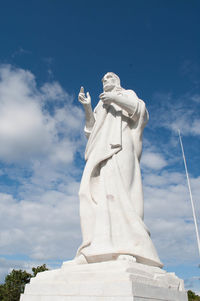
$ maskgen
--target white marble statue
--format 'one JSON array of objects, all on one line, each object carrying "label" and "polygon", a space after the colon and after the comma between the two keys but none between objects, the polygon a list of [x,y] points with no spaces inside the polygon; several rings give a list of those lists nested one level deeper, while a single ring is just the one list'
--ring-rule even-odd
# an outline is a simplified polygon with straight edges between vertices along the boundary
[{"label": "white marble statue", "polygon": [[30,284],[26,285],[25,292],[21,296],[21,301],[130,301],[135,300],[168,301],[187,301],[187,293],[184,288],[183,280],[179,279],[174,273],[168,273],[163,269],[146,227],[143,221],[143,196],[139,161],[141,156],[142,148],[142,134],[144,127],[148,120],[148,113],[145,107],[145,103],[131,90],[125,90],[120,85],[120,79],[114,73],[108,72],[103,79],[103,87],[104,91],[100,96],[100,101],[92,113],[90,94],[85,95],[82,87],[79,96],[79,101],[83,104],[86,114],[86,123],[85,132],[88,139],[86,150],[86,164],[80,187],[80,210],[83,241],[74,260],[64,262],[61,268],[40,273],[31,279]]},{"label": "white marble statue", "polygon": [[79,195],[80,199],[80,213],[83,242],[79,249],[75,260],[80,263],[84,263],[99,262],[116,259],[125,259],[139,262],[144,264],[162,267],[162,263],[160,261],[154,246],[151,240],[149,232],[143,221],[143,196],[140,166],[140,159],[142,151],[142,136],[143,130],[148,120],[148,114],[144,102],[137,97],[136,93],[132,90],[125,90],[120,85],[120,80],[118,76],[112,72],[108,72],[102,79],[104,92],[100,95],[100,99],[93,113],[91,105],[91,98],[88,92],[86,95],[82,86],[78,98],[85,110],[86,121],[85,132],[88,139],[85,154],[86,163],[81,183]]}]

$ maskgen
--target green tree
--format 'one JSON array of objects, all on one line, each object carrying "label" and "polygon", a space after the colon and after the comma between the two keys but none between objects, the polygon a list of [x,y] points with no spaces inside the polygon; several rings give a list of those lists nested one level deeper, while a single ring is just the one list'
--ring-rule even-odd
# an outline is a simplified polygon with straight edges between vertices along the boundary
[{"label": "green tree", "polygon": [[196,295],[193,291],[189,290],[188,291],[188,301],[200,301],[200,296]]},{"label": "green tree", "polygon": [[12,270],[12,272],[6,276],[4,285],[2,285],[2,291],[3,295],[0,300],[5,301],[18,301],[21,293],[23,292],[26,284],[29,283],[32,276],[32,275],[26,272],[27,271],[17,270]]},{"label": "green tree", "polygon": [[43,271],[48,270],[45,264],[44,265],[36,267],[37,268],[33,267],[32,270],[33,274],[27,273],[26,271],[18,270],[14,270],[13,268],[12,272],[5,277],[5,283],[0,285],[0,301],[19,301],[20,299],[20,294],[24,292],[25,285],[30,282],[31,278],[36,276],[38,272],[42,272]]},{"label": "green tree", "polygon": [[5,295],[5,289],[4,284],[0,284],[0,300],[3,300],[3,296]]},{"label": "green tree", "polygon": [[33,276],[34,277],[38,274],[36,273],[42,272],[48,270],[48,267],[47,269],[46,264],[41,265],[43,266],[39,266],[35,268],[35,267],[32,268]]}]

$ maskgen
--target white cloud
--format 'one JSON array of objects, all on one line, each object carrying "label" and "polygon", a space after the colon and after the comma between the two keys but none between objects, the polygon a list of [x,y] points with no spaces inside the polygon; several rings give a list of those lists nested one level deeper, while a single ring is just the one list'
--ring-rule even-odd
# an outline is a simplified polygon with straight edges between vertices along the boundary
[{"label": "white cloud", "polygon": [[69,98],[72,102],[72,97],[65,91],[62,88],[58,82],[54,82],[52,83],[45,83],[41,88],[41,90],[43,94],[43,98],[48,101],[58,101],[69,100]]},{"label": "white cloud", "polygon": [[[24,270],[29,273],[32,274],[32,268],[35,267],[43,265],[44,263],[43,261],[35,260],[24,261],[24,260],[8,258],[0,257],[0,283],[4,283],[5,277],[8,274],[14,269],[17,270],[22,269],[20,270]],[[52,262],[52,263],[47,265],[47,268],[50,269],[55,268],[55,266],[53,266],[57,263]]]},{"label": "white cloud", "polygon": [[150,169],[157,170],[161,169],[167,165],[167,162],[164,157],[160,153],[156,153],[148,151],[145,151],[142,156],[142,158],[141,162],[142,166]]},{"label": "white cloud", "polygon": [[200,103],[200,95],[196,94],[191,97],[191,98],[194,102],[199,103]]},{"label": "white cloud", "polygon": [[[195,260],[198,256],[198,251],[194,225],[188,189],[186,179],[184,174],[170,172],[164,171],[158,176],[155,176],[155,179],[149,181],[149,174],[144,174],[144,188],[145,210],[145,217],[146,222],[149,227],[157,247],[160,255],[163,259],[165,264],[170,264],[175,261],[179,264]],[[193,194],[196,206],[197,212],[200,212],[199,199],[199,194],[200,188],[199,184],[200,178],[192,179],[191,183],[192,183]],[[198,221],[200,226],[200,216],[198,216]],[[159,178],[159,185],[157,182],[157,177]],[[182,252],[180,257],[180,248]]]},{"label": "white cloud", "polygon": [[[0,156],[0,160],[9,162],[28,159],[43,156],[47,157],[49,154],[49,159],[53,161],[68,162],[72,162],[75,149],[72,145],[72,140],[66,135],[70,132],[72,137],[80,134],[80,130],[83,119],[83,114],[79,107],[72,106],[72,97],[67,94],[57,82],[49,83],[45,83],[41,89],[37,88],[35,78],[31,72],[20,69],[15,69],[10,66],[0,66]],[[46,110],[44,101],[54,100],[54,109],[52,115]],[[61,101],[65,100],[61,107],[57,107],[55,103],[57,100]],[[62,149],[66,147],[66,152]],[[62,137],[60,136],[62,128]]]},{"label": "white cloud", "polygon": [[28,156],[47,151],[51,138],[51,130],[53,130],[52,126],[51,117],[43,115],[40,105],[34,77],[30,72],[19,69],[13,69],[9,66],[4,66],[0,68],[0,142],[0,160],[10,161],[25,158]]},{"label": "white cloud", "polygon": [[158,188],[162,186],[163,187],[179,184],[185,182],[185,175],[177,172],[170,172],[164,171],[162,170],[161,174],[151,173],[152,172],[145,173],[144,180],[144,186],[153,186]]},{"label": "white cloud", "polygon": [[[143,187],[144,193],[145,217],[145,222],[149,228],[160,257],[165,265],[185,264],[189,263],[196,262],[198,258],[198,251],[195,230],[185,172],[180,151],[180,146],[177,139],[176,144],[171,138],[169,133],[163,140],[157,135],[144,140],[144,147],[142,161]],[[191,183],[198,219],[198,224],[200,229],[200,202],[199,204],[200,179],[191,176]],[[177,151],[180,153],[178,158]]]},{"label": "white cloud", "polygon": [[[66,260],[74,256],[81,239],[79,222],[78,183],[75,178],[80,176],[80,168],[75,166],[74,157],[77,152],[83,152],[85,142],[83,132],[83,111],[78,107],[72,104],[72,97],[56,82],[44,84],[40,90],[34,76],[31,72],[5,65],[0,67],[0,160],[3,165],[1,174],[14,181],[18,180],[17,198],[1,191],[0,196],[0,245],[1,253],[11,257],[20,254],[38,262],[45,263],[50,260]],[[47,108],[47,104],[51,101],[51,113]],[[0,271],[1,275],[5,274],[7,267]]]},{"label": "white cloud", "polygon": [[17,254],[25,254],[33,259],[41,260],[58,259],[65,259],[73,257],[75,254],[76,249],[80,243],[79,218],[78,210],[79,206],[77,192],[76,190],[76,196],[62,193],[57,191],[49,191],[41,195],[39,203],[27,200],[16,201],[12,196],[5,194],[0,194],[0,209],[1,231],[0,246],[1,244],[1,253],[10,255]]},{"label": "white cloud", "polygon": [[180,129],[183,135],[188,135],[199,136],[200,132],[199,109],[200,111],[199,102],[200,95],[196,94],[187,94],[177,98],[170,94],[155,93],[154,97],[156,104],[153,105],[151,111],[151,117],[153,120],[152,125],[155,127],[164,127],[172,131],[177,134],[178,129]]}]

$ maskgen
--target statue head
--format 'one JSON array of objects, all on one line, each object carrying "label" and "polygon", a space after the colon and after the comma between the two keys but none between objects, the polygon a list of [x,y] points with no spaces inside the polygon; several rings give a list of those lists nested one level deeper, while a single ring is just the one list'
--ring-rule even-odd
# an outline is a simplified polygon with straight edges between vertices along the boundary
[{"label": "statue head", "polygon": [[117,87],[120,87],[120,79],[116,74],[112,72],[109,72],[105,74],[102,80],[103,84],[103,88],[105,92],[110,91]]}]

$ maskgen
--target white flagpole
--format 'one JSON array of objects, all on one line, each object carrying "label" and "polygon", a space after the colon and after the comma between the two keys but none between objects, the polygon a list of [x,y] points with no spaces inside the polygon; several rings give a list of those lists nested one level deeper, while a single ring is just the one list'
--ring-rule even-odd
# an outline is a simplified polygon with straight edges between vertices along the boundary
[{"label": "white flagpole", "polygon": [[198,227],[197,223],[195,210],[194,205],[191,189],[189,177],[187,167],[184,151],[181,137],[180,130],[178,129],[179,138],[182,151],[183,159],[185,167],[186,174],[188,186],[190,197],[192,209],[193,217],[195,226],[197,241],[198,248],[199,254],[200,257],[200,240],[199,236]]}]

